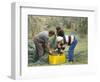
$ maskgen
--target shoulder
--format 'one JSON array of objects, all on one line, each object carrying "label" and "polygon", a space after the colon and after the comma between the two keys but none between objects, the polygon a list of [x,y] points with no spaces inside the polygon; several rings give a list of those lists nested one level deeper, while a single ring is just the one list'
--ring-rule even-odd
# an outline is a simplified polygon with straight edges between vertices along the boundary
[{"label": "shoulder", "polygon": [[41,31],[39,34],[39,35],[44,34],[48,34],[48,31]]}]

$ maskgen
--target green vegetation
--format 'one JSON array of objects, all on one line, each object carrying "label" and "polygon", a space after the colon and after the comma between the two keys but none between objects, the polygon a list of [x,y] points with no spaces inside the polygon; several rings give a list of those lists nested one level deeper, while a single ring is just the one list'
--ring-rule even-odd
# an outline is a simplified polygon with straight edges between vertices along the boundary
[{"label": "green vegetation", "polygon": [[[57,26],[59,26],[63,28],[65,32],[65,34],[69,34],[67,35],[74,34],[78,39],[78,43],[75,49],[74,56],[74,62],[72,63],[71,64],[87,64],[88,62],[88,40],[87,36],[88,32],[87,34],[88,30],[88,18],[86,17],[67,17],[51,16],[35,16],[29,15],[28,18],[28,65],[30,66],[34,66],[49,65],[48,60],[48,53],[47,53],[37,61],[35,60],[37,55],[36,56],[36,51],[35,53],[36,49],[35,46],[33,42],[33,39],[35,35],[44,30],[55,30]],[[69,48],[67,45],[66,50],[66,55],[68,51],[68,49]],[[69,62],[66,61],[65,65],[66,64],[70,64]],[[66,56],[67,59],[67,55]]]}]

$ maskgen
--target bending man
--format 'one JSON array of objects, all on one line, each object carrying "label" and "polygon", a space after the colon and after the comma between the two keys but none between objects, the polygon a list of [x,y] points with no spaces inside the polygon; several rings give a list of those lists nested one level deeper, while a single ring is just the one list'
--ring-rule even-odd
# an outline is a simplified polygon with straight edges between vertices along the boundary
[{"label": "bending man", "polygon": [[43,31],[39,33],[34,37],[34,41],[36,48],[36,52],[37,58],[36,56],[37,60],[42,56],[45,54],[45,49],[48,48],[48,38],[56,34],[54,33],[56,32],[52,31],[47,32],[49,31]]}]

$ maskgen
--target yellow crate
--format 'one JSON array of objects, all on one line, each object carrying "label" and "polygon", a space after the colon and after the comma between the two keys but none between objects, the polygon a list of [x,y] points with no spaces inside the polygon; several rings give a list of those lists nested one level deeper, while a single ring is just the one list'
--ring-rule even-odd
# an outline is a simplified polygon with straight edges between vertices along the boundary
[{"label": "yellow crate", "polygon": [[62,64],[66,62],[66,57],[64,53],[62,54],[55,54],[49,55],[49,64]]}]

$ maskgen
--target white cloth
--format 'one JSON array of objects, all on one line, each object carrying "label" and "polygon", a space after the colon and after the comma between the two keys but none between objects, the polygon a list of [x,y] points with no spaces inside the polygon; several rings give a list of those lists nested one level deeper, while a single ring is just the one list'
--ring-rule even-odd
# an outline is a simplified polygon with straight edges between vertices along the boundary
[{"label": "white cloth", "polygon": [[[67,42],[69,42],[69,35],[65,35],[66,41]],[[70,35],[71,37],[71,44],[74,40],[75,35],[74,37],[74,35]]]},{"label": "white cloth", "polygon": [[[59,36],[57,38],[57,42],[61,41],[62,39],[63,41],[63,37]],[[69,35],[65,35],[66,41],[67,42],[69,42]],[[74,37],[74,35],[70,35],[71,37],[71,44],[74,40],[75,35]]]},{"label": "white cloth", "polygon": [[58,36],[56,40],[57,40],[57,42],[64,40],[63,39],[63,37],[59,36]]}]

